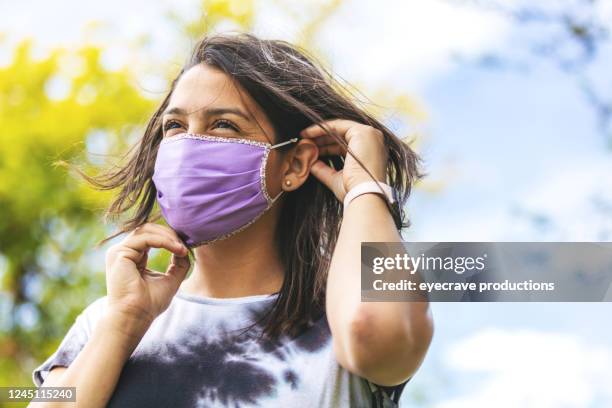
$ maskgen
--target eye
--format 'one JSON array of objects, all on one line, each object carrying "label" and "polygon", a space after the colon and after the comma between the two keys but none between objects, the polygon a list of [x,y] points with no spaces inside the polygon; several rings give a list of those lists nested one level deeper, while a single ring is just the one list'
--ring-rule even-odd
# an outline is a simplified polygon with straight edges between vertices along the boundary
[{"label": "eye", "polygon": [[[164,125],[163,129],[165,133],[166,132],[172,129],[176,128],[180,128],[182,125],[178,122],[174,120],[168,120]],[[177,127],[173,127],[174,125],[179,126]]]},{"label": "eye", "polygon": [[[213,127],[215,128],[219,127],[222,128],[231,129],[235,131],[239,131],[238,127],[231,122],[231,121],[224,119],[219,119],[213,123]],[[218,125],[223,125],[225,126],[220,126]]]}]

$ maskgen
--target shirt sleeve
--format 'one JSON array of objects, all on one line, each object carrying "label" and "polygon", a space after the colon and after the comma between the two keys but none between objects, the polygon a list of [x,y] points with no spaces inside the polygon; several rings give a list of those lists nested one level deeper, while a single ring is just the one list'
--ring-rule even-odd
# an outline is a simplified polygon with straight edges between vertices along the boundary
[{"label": "shirt sleeve", "polygon": [[35,386],[40,387],[52,369],[59,366],[68,367],[74,360],[85,345],[90,337],[94,326],[103,311],[106,301],[106,296],[96,300],[87,306],[77,317],[69,329],[56,350],[41,364],[32,371],[32,379]]}]

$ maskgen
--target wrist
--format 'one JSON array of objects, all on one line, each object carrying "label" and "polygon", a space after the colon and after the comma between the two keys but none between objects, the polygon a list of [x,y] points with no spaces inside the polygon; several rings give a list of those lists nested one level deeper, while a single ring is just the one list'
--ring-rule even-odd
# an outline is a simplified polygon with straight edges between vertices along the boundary
[{"label": "wrist", "polygon": [[346,210],[351,202],[360,196],[369,195],[377,195],[389,204],[393,204],[395,200],[392,187],[383,182],[370,180],[368,181],[363,181],[360,183],[353,186],[346,194],[343,201],[344,210]]},{"label": "wrist", "polygon": [[139,343],[144,335],[150,327],[152,320],[144,317],[130,314],[122,311],[114,310],[107,310],[98,322],[96,328],[103,336],[112,338],[117,341],[117,346],[121,348],[129,356]]},{"label": "wrist", "polygon": [[369,182],[373,182],[386,183],[386,177],[381,177],[375,176],[374,179],[366,174],[366,175],[359,177],[352,178],[346,181],[344,185],[345,189],[347,193],[352,189],[361,184]]}]

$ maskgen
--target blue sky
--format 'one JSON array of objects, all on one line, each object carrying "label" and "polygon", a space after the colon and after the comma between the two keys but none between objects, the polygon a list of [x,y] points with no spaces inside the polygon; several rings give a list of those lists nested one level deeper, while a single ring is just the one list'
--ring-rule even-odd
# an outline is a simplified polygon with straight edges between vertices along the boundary
[{"label": "blue sky", "polygon": [[[534,62],[534,69],[528,74],[459,67],[451,74],[432,82],[423,94],[431,117],[431,136],[422,152],[432,177],[449,172],[450,181],[444,190],[435,195],[417,191],[411,206],[415,224],[414,239],[449,240],[489,239],[494,240],[597,240],[600,227],[610,227],[610,220],[601,220],[588,204],[594,195],[610,198],[610,179],[603,176],[611,172],[610,152],[606,149],[604,137],[597,131],[595,115],[572,79],[550,66]],[[559,229],[546,235],[531,230],[527,220],[514,214],[518,208],[550,216]]]},{"label": "blue sky", "polygon": [[[529,72],[490,71],[455,63],[449,56],[456,51],[473,58],[490,51],[505,50],[517,54],[525,37],[521,28],[490,12],[452,6],[450,1],[424,0],[407,2],[348,0],[317,37],[333,68],[346,79],[364,85],[366,91],[390,86],[412,95],[429,115],[425,123],[415,123],[415,128],[425,136],[418,145],[431,181],[444,183],[440,192],[417,188],[409,204],[413,226],[405,235],[406,239],[430,241],[582,241],[610,239],[601,235],[601,230],[612,230],[612,220],[594,210],[594,197],[612,202],[612,158],[602,135],[597,132],[595,115],[572,79],[547,62],[528,57]],[[609,323],[612,307],[607,303],[575,304],[507,303],[485,304],[433,303],[436,331],[429,355],[403,396],[415,406],[458,407],[520,406],[555,407],[604,407],[612,404],[612,327]],[[109,50],[104,58],[111,67],[131,62],[144,87],[160,87],[159,74],[180,62],[181,48],[174,42],[178,35],[162,18],[170,9],[184,16],[197,11],[197,2],[188,0],[151,2],[111,0],[86,4],[73,0],[50,2],[0,3],[0,30],[5,31],[8,43],[25,35],[34,36],[40,45],[40,52],[52,45],[70,46],[88,40],[104,43]],[[292,40],[296,25],[283,10],[303,7],[306,16],[313,3],[261,2],[256,29],[262,35]],[[126,39],[134,39],[143,34],[151,35],[150,45],[134,55],[125,48]],[[112,27],[87,37],[82,36],[84,23],[99,19]],[[544,215],[550,222],[534,226],[524,214],[532,212]],[[605,82],[604,72],[612,72],[612,57],[598,65],[599,79]],[[138,72],[140,61],[159,61],[159,70]],[[11,58],[7,47],[0,47],[0,62]],[[62,9],[62,18],[47,18]],[[610,1],[607,5],[600,13],[611,13]],[[40,12],[32,15],[33,6]]]}]

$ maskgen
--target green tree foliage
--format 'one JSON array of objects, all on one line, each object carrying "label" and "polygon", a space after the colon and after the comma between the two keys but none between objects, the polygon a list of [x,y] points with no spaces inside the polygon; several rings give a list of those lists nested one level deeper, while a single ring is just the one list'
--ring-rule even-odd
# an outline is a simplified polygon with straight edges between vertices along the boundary
[{"label": "green tree foliage", "polygon": [[87,146],[103,140],[107,145],[123,145],[115,141],[125,139],[153,108],[153,103],[141,94],[126,71],[110,72],[100,63],[101,49],[90,46],[71,52],[57,49],[41,60],[33,60],[31,41],[24,41],[15,50],[12,63],[0,70],[0,146],[0,274],[1,282],[0,383],[5,384],[30,383],[29,371],[33,361],[39,361],[50,353],[84,304],[104,292],[102,271],[98,263],[89,262],[94,253],[90,250],[104,234],[99,210],[108,198],[92,190],[55,163],[60,159],[88,163]]}]

